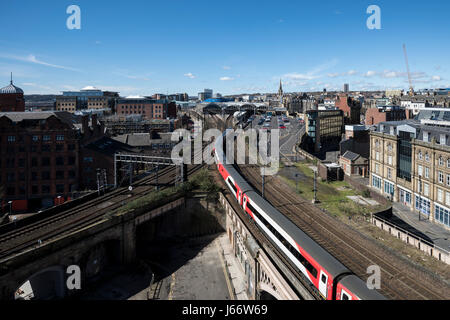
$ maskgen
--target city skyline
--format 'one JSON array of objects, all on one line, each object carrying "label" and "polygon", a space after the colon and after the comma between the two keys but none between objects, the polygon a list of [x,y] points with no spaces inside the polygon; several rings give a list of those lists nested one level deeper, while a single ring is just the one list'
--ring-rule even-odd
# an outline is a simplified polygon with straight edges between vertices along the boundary
[{"label": "city skyline", "polygon": [[[192,97],[207,87],[224,95],[230,94],[276,92],[280,78],[285,92],[306,91],[341,91],[344,83],[349,83],[351,90],[409,89],[402,44],[406,43],[414,89],[450,87],[450,82],[447,78],[449,67],[446,53],[450,46],[441,39],[450,30],[446,22],[446,8],[450,9],[450,4],[439,1],[420,2],[416,1],[376,1],[381,10],[381,30],[369,30],[366,25],[368,1],[338,3],[326,1],[320,5],[285,1],[274,3],[249,1],[238,4],[234,1],[218,4],[200,1],[185,3],[177,0],[171,3],[138,1],[109,5],[105,2],[78,1],[71,3],[64,1],[57,4],[25,1],[5,4],[0,24],[2,29],[15,25],[15,32],[5,33],[0,41],[0,83],[9,83],[11,71],[15,84],[23,88],[26,94],[58,94],[62,91],[78,90],[86,86],[94,86],[103,90],[119,91],[123,95],[147,95],[157,92],[163,93],[186,92]],[[81,10],[81,30],[70,30],[66,28],[67,6],[77,4]]]}]

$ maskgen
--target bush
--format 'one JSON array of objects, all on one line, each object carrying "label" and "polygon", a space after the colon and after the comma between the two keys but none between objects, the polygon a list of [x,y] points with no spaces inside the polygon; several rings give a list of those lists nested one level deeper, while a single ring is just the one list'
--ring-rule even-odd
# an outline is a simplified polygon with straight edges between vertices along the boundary
[{"label": "bush", "polygon": [[366,189],[365,189],[362,194],[363,197],[366,198],[371,198],[370,190]]}]

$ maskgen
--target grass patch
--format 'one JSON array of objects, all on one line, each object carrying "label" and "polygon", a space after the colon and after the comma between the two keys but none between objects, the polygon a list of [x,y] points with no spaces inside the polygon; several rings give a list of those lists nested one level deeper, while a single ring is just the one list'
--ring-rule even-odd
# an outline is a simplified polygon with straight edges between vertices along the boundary
[{"label": "grass patch", "polygon": [[188,181],[178,186],[173,186],[159,191],[155,191],[133,200],[115,211],[116,214],[123,214],[133,210],[150,210],[170,202],[180,197],[185,196],[194,190],[207,193],[207,200],[214,200],[218,198],[218,193],[221,189],[215,184],[207,169],[203,169],[190,177]]},{"label": "grass patch", "polygon": [[[323,181],[318,177],[316,182],[317,190],[317,198],[320,202],[319,206],[335,216],[350,217],[357,215],[367,215],[374,210],[374,207],[360,205],[347,198],[347,196],[353,196],[362,195],[362,192],[355,190],[345,181],[335,181],[331,182]],[[310,161],[295,163],[300,173],[297,191],[304,198],[311,201],[314,196],[314,173],[309,167],[313,163]],[[295,190],[296,186],[295,180],[281,176],[282,181],[283,180],[291,187]]]}]

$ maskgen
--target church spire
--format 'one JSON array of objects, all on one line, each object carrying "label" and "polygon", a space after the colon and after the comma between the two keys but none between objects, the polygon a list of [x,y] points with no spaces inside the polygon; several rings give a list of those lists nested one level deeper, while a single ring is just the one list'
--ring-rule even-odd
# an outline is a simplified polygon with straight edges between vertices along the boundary
[{"label": "church spire", "polygon": [[280,100],[280,104],[283,104],[283,92],[281,78],[280,81],[279,88],[278,92],[278,95]]},{"label": "church spire", "polygon": [[12,73],[11,71],[11,81],[10,79],[11,86],[13,84],[13,80]]}]

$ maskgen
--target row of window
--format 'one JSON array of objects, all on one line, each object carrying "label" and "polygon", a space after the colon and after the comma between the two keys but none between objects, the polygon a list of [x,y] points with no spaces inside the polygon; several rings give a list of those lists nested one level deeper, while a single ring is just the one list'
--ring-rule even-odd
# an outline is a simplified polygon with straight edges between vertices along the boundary
[{"label": "row of window", "polygon": [[[49,171],[44,171],[39,174],[38,172],[31,172],[31,181],[46,180],[51,180],[51,172]],[[69,170],[66,175],[65,171],[56,171],[55,174],[55,179],[59,180],[63,180],[67,178],[72,179],[76,178],[76,172],[73,170]],[[16,181],[16,174],[15,172],[8,172],[6,175],[6,180],[8,183],[12,183]],[[24,172],[19,172],[18,174],[17,172],[17,177],[19,181],[25,181],[26,179],[26,173]],[[0,183],[1,181],[2,175],[0,175]]]},{"label": "row of window", "polygon": [[435,205],[435,221],[445,225],[448,227],[450,227],[450,211],[438,205]]},{"label": "row of window", "polygon": [[416,196],[415,199],[415,208],[420,212],[428,216],[430,213],[430,205],[431,205],[430,201],[420,196]]},{"label": "row of window", "polygon": [[[5,163],[6,167],[13,168],[15,167],[16,162],[15,158],[7,158]],[[51,164],[51,160],[53,160],[49,157],[42,157],[40,162],[42,167],[43,166],[50,166]],[[65,157],[55,157],[54,159],[54,163],[58,166],[66,165],[65,164]],[[35,157],[34,157],[32,158],[31,159],[31,167],[37,167],[39,164],[39,158]],[[67,159],[67,164],[70,165],[74,165],[76,160],[76,158],[70,155]],[[17,163],[18,167],[20,167],[24,168],[26,164],[26,159],[20,158]],[[0,159],[0,166],[2,161]]]},{"label": "row of window", "polygon": [[[43,135],[42,137],[39,135],[33,135],[32,137],[32,141],[35,142],[40,141],[38,140],[42,139],[42,141],[47,142],[51,141],[51,135]],[[10,136],[7,136],[7,141],[10,142],[16,142],[16,136],[12,135],[8,135]],[[56,141],[64,141],[64,135],[56,135]],[[21,138],[20,140],[22,140]]]},{"label": "row of window", "polygon": [[291,253],[308,271],[314,278],[317,278],[318,271],[306,258],[283,237],[262,215],[249,203],[247,203],[247,208],[252,212],[254,216],[258,218],[265,227],[281,242],[287,250],[291,252]]},{"label": "row of window", "polygon": [[[42,185],[40,189],[39,186],[35,185],[34,184],[31,188],[31,192],[33,195],[44,194],[50,194],[51,192],[51,186],[49,185]],[[21,195],[26,195],[26,187],[24,186],[20,186],[18,187],[18,191],[16,194],[16,188],[11,186],[7,188],[6,189],[6,193],[8,196]],[[65,185],[63,184],[57,184],[56,183],[55,188],[57,194],[61,194],[65,193]],[[71,189],[71,187],[68,188]]]},{"label": "row of window", "polygon": [[382,180],[379,178],[375,176],[372,176],[372,186],[378,189],[381,189],[382,185]]}]

